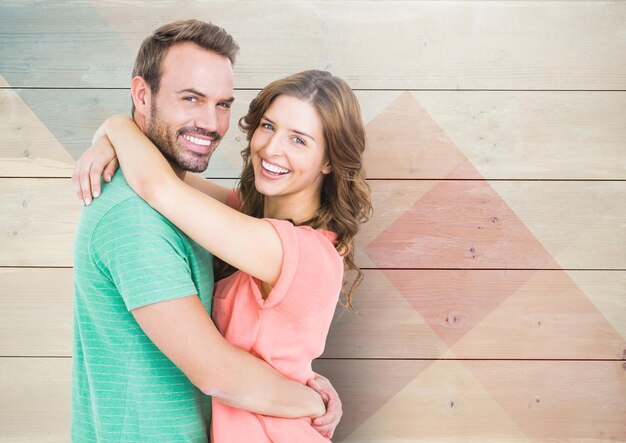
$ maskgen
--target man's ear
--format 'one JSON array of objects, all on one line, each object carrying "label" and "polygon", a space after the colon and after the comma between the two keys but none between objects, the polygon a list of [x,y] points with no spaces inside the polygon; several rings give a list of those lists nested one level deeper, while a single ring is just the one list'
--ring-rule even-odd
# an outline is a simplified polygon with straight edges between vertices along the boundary
[{"label": "man's ear", "polygon": [[144,79],[140,76],[135,76],[131,81],[131,95],[133,102],[135,106],[136,112],[144,116],[144,117],[150,115],[151,103],[152,98],[151,91],[149,86]]}]

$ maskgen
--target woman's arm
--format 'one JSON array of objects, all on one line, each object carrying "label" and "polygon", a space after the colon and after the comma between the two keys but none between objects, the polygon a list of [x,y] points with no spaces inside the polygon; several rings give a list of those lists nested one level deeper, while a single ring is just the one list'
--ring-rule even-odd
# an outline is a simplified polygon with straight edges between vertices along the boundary
[{"label": "woman's arm", "polygon": [[207,195],[224,204],[226,203],[233,190],[232,188],[219,185],[218,184],[204,178],[197,174],[188,172],[184,178],[184,182],[188,185]]},{"label": "woman's arm", "polygon": [[159,151],[128,116],[113,116],[104,123],[104,130],[115,149],[126,180],[138,195],[203,247],[233,266],[271,285],[277,281],[281,268],[283,255],[281,242],[274,228],[266,221],[245,215],[229,207],[189,186],[182,181]]},{"label": "woman's arm", "polygon": [[[91,147],[86,150],[76,162],[72,179],[77,197],[83,204],[88,205],[101,194],[101,181],[109,182],[119,166],[115,151],[106,135],[99,130],[94,136]],[[222,203],[226,203],[233,190],[231,188],[222,186],[208,180],[195,173],[186,173],[184,180],[186,184],[214,198]]]}]

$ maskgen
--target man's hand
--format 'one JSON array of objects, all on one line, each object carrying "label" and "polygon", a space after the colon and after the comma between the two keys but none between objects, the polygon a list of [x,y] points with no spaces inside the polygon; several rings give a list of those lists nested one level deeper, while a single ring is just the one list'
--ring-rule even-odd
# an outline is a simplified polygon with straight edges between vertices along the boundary
[{"label": "man's hand", "polygon": [[89,205],[93,199],[99,196],[101,192],[101,178],[103,177],[105,182],[109,182],[118,167],[118,162],[114,150],[109,141],[107,136],[99,129],[92,141],[92,146],[84,152],[76,162],[74,171],[72,177],[72,181],[77,198],[85,205]]},{"label": "man's hand", "polygon": [[341,401],[338,394],[327,378],[315,373],[315,377],[306,384],[319,393],[326,405],[326,413],[322,416],[315,418],[312,423],[313,427],[323,436],[330,439],[333,435],[336,428],[343,414]]}]

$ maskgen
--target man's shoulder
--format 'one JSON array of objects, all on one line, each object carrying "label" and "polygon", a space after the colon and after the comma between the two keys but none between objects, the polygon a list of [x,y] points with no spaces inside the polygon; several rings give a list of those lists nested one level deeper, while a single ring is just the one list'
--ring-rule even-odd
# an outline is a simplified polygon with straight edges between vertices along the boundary
[{"label": "man's shoulder", "polygon": [[117,256],[119,260],[127,260],[129,266],[136,266],[140,258],[154,262],[165,259],[173,254],[183,256],[187,254],[189,246],[188,242],[182,232],[160,214],[138,197],[129,197],[106,209],[105,213],[92,222],[85,226],[85,245],[92,254],[102,259],[106,257]]},{"label": "man's shoulder", "polygon": [[102,231],[121,230],[127,233],[139,230],[145,234],[159,230],[166,230],[178,234],[178,229],[137,195],[128,185],[119,171],[117,172],[110,183],[104,184],[101,196],[94,200],[90,206],[83,208],[79,223],[80,227],[93,231]]},{"label": "man's shoulder", "polygon": [[110,209],[122,203],[129,205],[135,204],[139,206],[143,205],[148,206],[129,186],[120,170],[118,170],[115,174],[110,182],[103,184],[101,196],[96,199],[94,199],[92,204],[95,208],[99,206],[103,209]]}]

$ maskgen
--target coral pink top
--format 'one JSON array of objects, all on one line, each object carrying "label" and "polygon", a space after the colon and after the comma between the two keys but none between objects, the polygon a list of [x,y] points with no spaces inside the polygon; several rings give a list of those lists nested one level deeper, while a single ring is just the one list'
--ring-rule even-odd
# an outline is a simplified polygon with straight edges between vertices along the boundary
[{"label": "coral pink top", "polygon": [[[213,318],[222,335],[231,343],[261,358],[286,377],[304,384],[314,376],[311,366],[312,360],[322,354],[341,288],[343,276],[343,260],[334,247],[335,234],[306,227],[297,227],[284,220],[267,219],[276,230],[281,240],[283,249],[283,263],[279,279],[264,301],[258,280],[240,270],[216,284],[213,305]],[[211,435],[214,443],[261,442],[329,442],[312,427],[310,418],[290,419],[265,416],[230,407],[213,398],[213,407]]]}]

